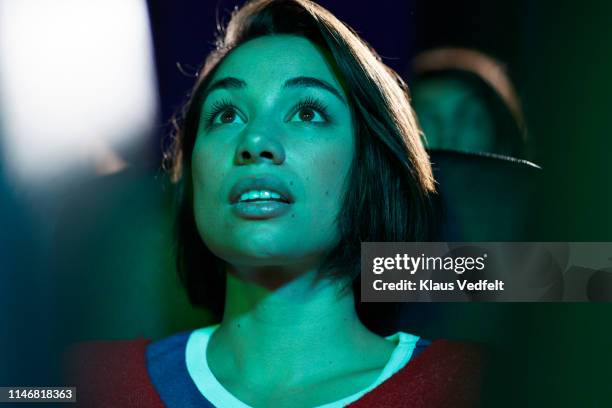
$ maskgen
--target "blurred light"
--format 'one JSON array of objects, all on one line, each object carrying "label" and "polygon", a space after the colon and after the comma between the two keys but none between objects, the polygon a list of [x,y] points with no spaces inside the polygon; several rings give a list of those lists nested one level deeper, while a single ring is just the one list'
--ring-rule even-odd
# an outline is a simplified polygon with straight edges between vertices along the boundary
[{"label": "blurred light", "polygon": [[145,134],[151,128],[157,112],[157,96],[152,45],[146,1],[140,0],[0,0],[0,133],[5,161],[9,171],[23,181],[38,182],[62,175],[79,165],[95,166],[100,152],[108,157],[109,146],[116,147]]}]

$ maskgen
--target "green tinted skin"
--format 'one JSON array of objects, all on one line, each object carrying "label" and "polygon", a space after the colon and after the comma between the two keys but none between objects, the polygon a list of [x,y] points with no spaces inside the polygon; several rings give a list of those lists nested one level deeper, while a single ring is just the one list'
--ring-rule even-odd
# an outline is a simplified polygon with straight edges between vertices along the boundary
[{"label": "green tinted skin", "polygon": [[485,103],[476,94],[466,82],[460,80],[448,78],[437,78],[435,79],[427,79],[414,84],[412,89],[413,105],[425,135],[425,142],[428,148],[457,150],[468,152],[495,152],[495,137],[493,121],[488,112]]},{"label": "green tinted skin", "polygon": [[[367,330],[356,316],[352,292],[339,296],[338,284],[326,279],[315,280],[325,254],[338,243],[339,237],[336,221],[348,172],[355,155],[355,136],[353,120],[345,92],[324,54],[305,38],[286,35],[260,37],[237,47],[222,63],[209,83],[231,77],[244,82],[242,87],[221,87],[209,92],[203,103],[201,120],[192,158],[195,218],[201,236],[210,250],[227,263],[227,293],[223,321],[209,343],[207,359],[213,373],[230,393],[251,406],[297,407],[318,405],[350,395],[366,387],[375,380],[388,360],[394,347],[391,343]],[[287,214],[266,220],[246,220],[233,214],[228,197],[231,187],[242,177],[263,174],[277,176],[290,188],[295,200]],[[300,77],[315,78],[331,86],[332,91],[318,86],[287,86],[288,81]],[[204,264],[201,272],[211,273]]]}]

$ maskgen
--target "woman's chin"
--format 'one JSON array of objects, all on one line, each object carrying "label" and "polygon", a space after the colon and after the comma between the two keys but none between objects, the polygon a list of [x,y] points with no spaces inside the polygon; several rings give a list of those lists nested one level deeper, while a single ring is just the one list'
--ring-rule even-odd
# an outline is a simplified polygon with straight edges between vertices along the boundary
[{"label": "woman's chin", "polygon": [[[252,242],[247,246],[238,248],[234,247],[231,251],[214,252],[216,256],[224,260],[230,265],[237,269],[268,269],[280,271],[285,270],[301,271],[318,267],[322,261],[325,251],[314,248],[310,251],[306,251],[306,248],[286,242],[284,246],[279,246],[279,242],[275,242],[275,246],[260,246]],[[303,249],[297,252],[296,249]]]}]

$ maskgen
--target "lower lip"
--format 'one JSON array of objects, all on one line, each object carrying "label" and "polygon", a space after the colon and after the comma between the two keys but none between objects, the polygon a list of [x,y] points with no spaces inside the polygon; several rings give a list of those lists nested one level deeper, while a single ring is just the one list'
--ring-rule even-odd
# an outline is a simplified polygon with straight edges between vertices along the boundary
[{"label": "lower lip", "polygon": [[259,220],[268,219],[281,216],[288,212],[291,204],[275,201],[270,201],[268,202],[239,202],[232,205],[232,210],[235,215],[242,218],[254,220]]}]

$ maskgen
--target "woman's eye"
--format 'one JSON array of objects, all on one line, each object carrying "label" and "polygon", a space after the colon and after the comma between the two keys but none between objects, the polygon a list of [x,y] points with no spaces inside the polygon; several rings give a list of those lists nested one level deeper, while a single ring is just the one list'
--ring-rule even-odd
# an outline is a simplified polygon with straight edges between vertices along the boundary
[{"label": "woman's eye", "polygon": [[226,108],[216,114],[213,120],[213,124],[240,124],[244,122],[240,116],[239,116],[234,108]]},{"label": "woman's eye", "polygon": [[290,122],[326,122],[325,118],[318,112],[314,108],[304,107],[298,110],[293,116],[290,120]]}]

